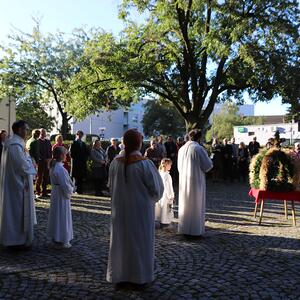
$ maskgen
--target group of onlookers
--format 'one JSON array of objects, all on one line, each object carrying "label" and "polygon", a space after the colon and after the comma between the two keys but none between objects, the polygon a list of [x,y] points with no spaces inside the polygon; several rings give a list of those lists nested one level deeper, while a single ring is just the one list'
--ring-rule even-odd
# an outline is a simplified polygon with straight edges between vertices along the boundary
[{"label": "group of onlookers", "polygon": [[152,161],[157,168],[159,167],[161,162],[164,158],[169,158],[172,162],[172,167],[170,173],[175,183],[178,183],[178,177],[177,162],[178,152],[181,147],[186,143],[183,137],[178,137],[176,143],[172,136],[168,136],[167,140],[165,143],[163,136],[153,138],[150,142],[150,147],[145,150],[143,154],[143,150],[142,152],[143,155]]},{"label": "group of onlookers", "polygon": [[251,141],[247,147],[244,142],[237,144],[235,142],[235,138],[232,138],[230,142],[225,138],[222,143],[216,138],[213,140],[212,147],[212,152],[211,157],[213,161],[214,165],[213,172],[213,180],[217,181],[221,179],[234,181],[232,180],[236,179],[245,181],[247,179],[250,159],[258,153],[259,153],[260,145],[254,136],[253,141]]}]

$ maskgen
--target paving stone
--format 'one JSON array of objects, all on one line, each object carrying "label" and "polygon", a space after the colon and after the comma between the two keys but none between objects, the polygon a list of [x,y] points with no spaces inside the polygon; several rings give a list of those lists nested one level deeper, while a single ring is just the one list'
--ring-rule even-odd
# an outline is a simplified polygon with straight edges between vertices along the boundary
[{"label": "paving stone", "polygon": [[[285,221],[283,217],[283,204],[278,202],[267,202],[262,226],[258,226],[252,215],[254,205],[253,200],[248,198],[247,194],[249,187],[238,183],[226,184],[217,184],[208,182],[207,193],[207,211],[206,234],[200,240],[189,240],[176,233],[176,222],[170,229],[156,229],[156,281],[143,290],[115,290],[114,286],[105,281],[107,259],[109,244],[110,214],[110,199],[88,196],[74,196],[72,203],[73,211],[74,237],[72,249],[65,251],[54,250],[47,246],[46,231],[49,203],[48,199],[36,202],[38,225],[35,231],[35,239],[32,251],[27,252],[11,253],[4,249],[0,249],[0,299],[85,299],[212,299],[300,299],[300,234],[299,227],[292,227],[291,220]],[[299,216],[299,205],[295,205]]]}]

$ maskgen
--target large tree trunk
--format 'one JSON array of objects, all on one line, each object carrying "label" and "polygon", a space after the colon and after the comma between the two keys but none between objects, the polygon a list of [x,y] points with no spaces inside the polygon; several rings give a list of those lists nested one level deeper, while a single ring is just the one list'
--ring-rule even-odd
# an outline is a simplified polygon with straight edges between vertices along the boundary
[{"label": "large tree trunk", "polygon": [[207,120],[202,119],[204,118],[199,117],[197,112],[191,112],[190,114],[186,116],[185,121],[186,127],[186,131],[187,133],[192,130],[197,129],[203,131],[207,122]]},{"label": "large tree trunk", "polygon": [[63,139],[66,139],[67,137],[68,131],[69,133],[69,128],[68,117],[67,113],[62,113],[61,116],[62,114],[62,119],[61,134],[63,137]]}]

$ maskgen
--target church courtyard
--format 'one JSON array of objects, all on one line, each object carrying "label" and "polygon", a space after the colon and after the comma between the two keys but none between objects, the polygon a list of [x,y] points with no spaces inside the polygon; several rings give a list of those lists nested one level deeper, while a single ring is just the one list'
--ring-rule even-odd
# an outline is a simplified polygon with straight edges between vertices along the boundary
[{"label": "church courtyard", "polygon": [[296,213],[299,217],[298,225],[293,227],[291,216],[285,221],[282,202],[266,202],[262,226],[258,226],[258,220],[253,218],[254,201],[248,197],[248,186],[239,183],[223,184],[209,182],[207,188],[207,210],[206,235],[199,239],[188,239],[176,233],[176,224],[171,228],[156,230],[156,279],[152,284],[141,290],[117,289],[105,281],[109,241],[110,199],[88,196],[80,197],[75,195],[72,202],[74,234],[73,247],[68,250],[56,250],[48,247],[46,237],[46,229],[49,205],[49,200],[38,200],[36,204],[38,223],[36,228],[34,245],[31,251],[21,252],[10,252],[5,249],[0,249],[0,299],[164,299],[300,299],[300,205],[296,205]]}]

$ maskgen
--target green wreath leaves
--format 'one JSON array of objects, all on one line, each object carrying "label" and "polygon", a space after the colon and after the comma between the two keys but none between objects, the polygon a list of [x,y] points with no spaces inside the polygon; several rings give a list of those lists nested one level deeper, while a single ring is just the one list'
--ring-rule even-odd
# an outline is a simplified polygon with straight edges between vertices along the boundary
[{"label": "green wreath leaves", "polygon": [[290,151],[281,149],[275,147],[268,150],[265,150],[261,152],[252,159],[250,166],[250,184],[253,188],[277,192],[285,192],[292,191],[295,187],[294,179],[295,169],[294,161],[292,158]]}]

